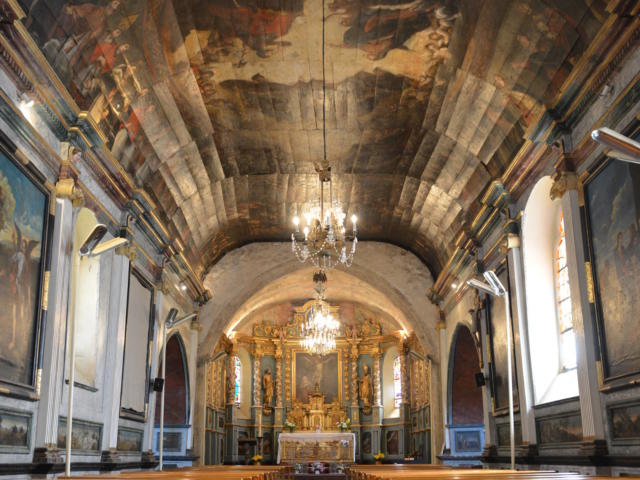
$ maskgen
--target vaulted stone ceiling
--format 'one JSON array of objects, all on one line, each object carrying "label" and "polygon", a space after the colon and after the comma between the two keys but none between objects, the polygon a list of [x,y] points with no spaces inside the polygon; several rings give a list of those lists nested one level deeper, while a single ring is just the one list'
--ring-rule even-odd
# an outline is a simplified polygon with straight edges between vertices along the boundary
[{"label": "vaulted stone ceiling", "polygon": [[[321,0],[139,0],[92,2],[53,0],[20,0],[30,33],[81,109],[87,110],[100,127],[115,158],[154,199],[160,216],[183,243],[200,271],[217,261],[226,250],[254,241],[288,239],[292,216],[317,199],[317,179],[313,167],[322,159]],[[337,196],[349,212],[359,213],[361,238],[388,241],[414,251],[436,274],[450,253],[452,240],[479,207],[479,198],[489,183],[500,176],[524,141],[527,129],[554,100],[606,17],[602,0],[468,0],[326,0],[327,149]]]}]

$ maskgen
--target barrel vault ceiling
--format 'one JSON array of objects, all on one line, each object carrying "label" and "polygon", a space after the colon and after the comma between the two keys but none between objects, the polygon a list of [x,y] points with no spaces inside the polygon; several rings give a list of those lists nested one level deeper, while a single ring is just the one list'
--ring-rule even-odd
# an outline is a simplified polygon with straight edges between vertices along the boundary
[{"label": "barrel vault ceiling", "polygon": [[[313,171],[322,154],[321,0],[120,0],[106,1],[20,0],[29,32],[80,108],[87,111],[99,126],[115,158],[156,203],[157,212],[184,245],[201,273],[230,249],[254,241],[287,239],[291,230],[291,217],[317,198],[317,177]],[[349,212],[359,213],[361,238],[392,242],[413,251],[437,274],[451,251],[453,238],[479,208],[479,198],[490,182],[499,177],[524,141],[527,128],[549,106],[607,17],[600,0],[470,0],[326,0],[327,151],[334,174],[335,194]]]}]

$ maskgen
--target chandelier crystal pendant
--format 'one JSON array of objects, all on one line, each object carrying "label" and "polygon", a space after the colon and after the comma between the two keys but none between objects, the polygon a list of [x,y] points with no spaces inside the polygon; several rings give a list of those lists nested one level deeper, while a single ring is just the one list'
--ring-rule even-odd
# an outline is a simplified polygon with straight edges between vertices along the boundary
[{"label": "chandelier crystal pendant", "polygon": [[[331,168],[327,160],[326,121],[325,39],[325,25],[324,0],[322,4],[323,11],[322,24],[322,86],[323,100],[322,104],[323,160],[316,168],[319,178],[319,201],[317,205],[312,207],[302,215],[305,223],[301,231],[301,218],[297,215],[292,218],[295,229],[291,236],[292,250],[300,262],[304,263],[308,261],[321,270],[331,269],[340,264],[351,267],[357,244],[357,218],[356,214],[351,214],[351,232],[347,232],[345,225],[346,214],[333,196],[333,189]],[[325,205],[325,190],[328,190],[328,200]]]},{"label": "chandelier crystal pendant", "polygon": [[307,317],[301,326],[301,333],[303,337],[302,344],[303,348],[309,353],[314,354],[325,355],[335,350],[336,346],[336,338],[339,333],[341,323],[332,316],[330,305],[324,299],[327,277],[323,269],[314,274],[314,289],[316,293],[316,299],[314,304],[309,311]]}]

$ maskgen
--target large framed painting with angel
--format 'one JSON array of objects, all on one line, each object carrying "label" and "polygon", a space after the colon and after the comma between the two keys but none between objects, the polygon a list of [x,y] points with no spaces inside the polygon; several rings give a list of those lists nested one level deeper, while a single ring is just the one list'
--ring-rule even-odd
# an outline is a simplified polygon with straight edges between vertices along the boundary
[{"label": "large framed painting with angel", "polygon": [[14,390],[10,386],[33,387],[35,380],[35,363],[37,355],[38,334],[41,315],[41,288],[48,217],[49,194],[40,181],[0,148],[0,305],[0,329],[3,333],[0,337],[0,382],[9,385],[9,391]]},{"label": "large framed painting with angel", "polygon": [[637,313],[640,308],[640,213],[640,166],[610,158],[597,166],[584,181],[584,194],[587,226],[588,252],[593,275],[598,339],[602,361],[603,380],[607,382],[616,381],[626,382],[631,377],[640,378],[640,351],[638,347],[640,337],[637,327]]}]

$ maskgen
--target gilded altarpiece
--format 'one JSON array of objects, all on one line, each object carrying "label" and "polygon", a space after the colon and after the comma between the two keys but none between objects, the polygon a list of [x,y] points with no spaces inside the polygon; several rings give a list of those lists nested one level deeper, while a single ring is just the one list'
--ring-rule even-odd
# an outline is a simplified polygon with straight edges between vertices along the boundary
[{"label": "gilded altarpiece", "polygon": [[[430,428],[430,363],[414,335],[407,335],[389,325],[363,306],[332,306],[332,314],[342,322],[334,350],[323,356],[310,354],[302,348],[302,324],[307,319],[312,302],[299,306],[289,305],[287,318],[281,309],[276,315],[268,311],[250,323],[250,329],[241,330],[212,356],[207,366],[207,431],[213,435],[223,431],[226,451],[223,461],[230,463],[241,463],[262,448],[263,463],[276,462],[279,434],[287,430],[287,422],[295,424],[295,432],[335,432],[339,430],[338,422],[350,420],[356,443],[356,461],[373,461],[372,455],[380,451],[391,454],[393,459],[416,453],[424,460],[429,461]],[[228,392],[235,379],[228,375],[230,357],[240,350],[250,352],[252,369],[247,389],[243,394],[251,397],[251,418],[237,418],[238,409]],[[393,382],[385,383],[382,372],[387,352],[397,351],[401,361],[402,397],[397,416],[384,419],[383,388],[393,388]],[[241,432],[248,438],[258,440],[256,447],[250,447],[246,452],[234,449]],[[217,459],[213,442],[208,459]],[[269,438],[268,453],[259,445]],[[351,308],[351,312],[341,312],[341,308]],[[220,429],[217,421],[223,421],[224,428]],[[264,381],[268,369],[269,380]]]}]

